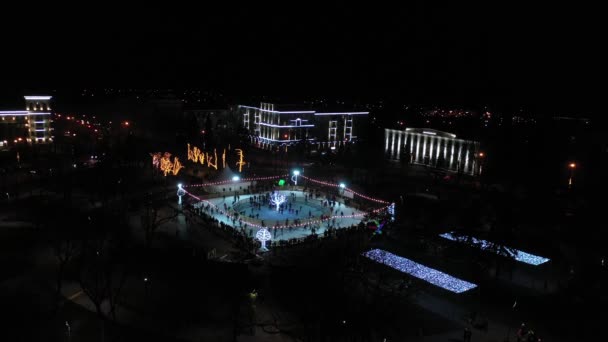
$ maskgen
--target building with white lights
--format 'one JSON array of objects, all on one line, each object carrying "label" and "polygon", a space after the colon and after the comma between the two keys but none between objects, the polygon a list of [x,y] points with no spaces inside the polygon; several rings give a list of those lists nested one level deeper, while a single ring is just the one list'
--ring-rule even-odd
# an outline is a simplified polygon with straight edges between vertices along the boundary
[{"label": "building with white lights", "polygon": [[319,147],[333,149],[355,141],[362,125],[370,112],[364,111],[328,111],[304,110],[280,106],[270,103],[261,103],[259,107],[247,106],[238,106],[244,127],[249,130],[253,141],[263,147],[290,145],[300,142],[306,141]]},{"label": "building with white lights", "polygon": [[480,146],[479,142],[470,140],[458,139],[455,134],[424,128],[407,128],[403,130],[385,129],[385,152],[389,157],[394,159],[405,160],[413,164],[423,165],[455,172],[460,172],[471,175],[478,175],[481,171],[481,167],[479,150]]},{"label": "building with white lights", "polygon": [[0,148],[7,148],[12,145],[20,143],[39,144],[52,142],[53,138],[53,134],[51,125],[52,121],[51,96],[24,96],[25,102],[25,110],[0,110]]}]

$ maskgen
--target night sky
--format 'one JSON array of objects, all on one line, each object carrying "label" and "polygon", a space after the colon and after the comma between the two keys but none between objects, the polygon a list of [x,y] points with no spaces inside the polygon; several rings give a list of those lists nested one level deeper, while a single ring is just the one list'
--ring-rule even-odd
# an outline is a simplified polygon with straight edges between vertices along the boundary
[{"label": "night sky", "polygon": [[201,87],[239,94],[367,96],[392,96],[415,101],[557,101],[580,104],[592,102],[602,92],[593,83],[604,80],[605,73],[603,45],[598,9],[578,7],[532,7],[510,3],[504,6],[483,7],[457,2],[444,6],[410,2],[387,6],[357,5],[352,2],[342,2],[316,7],[305,2],[283,3],[276,5],[231,4],[211,7],[202,2],[198,8],[188,8],[169,3],[157,8],[148,4],[137,7],[116,6],[108,3],[69,10],[55,8],[17,9],[5,11],[1,25],[3,40],[2,90],[79,87]]}]

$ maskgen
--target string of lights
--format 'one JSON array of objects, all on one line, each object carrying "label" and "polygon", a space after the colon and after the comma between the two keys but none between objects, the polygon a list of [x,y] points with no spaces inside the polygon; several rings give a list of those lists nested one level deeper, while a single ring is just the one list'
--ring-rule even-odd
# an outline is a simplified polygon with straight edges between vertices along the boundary
[{"label": "string of lights", "polygon": [[[182,186],[185,188],[192,187],[200,187],[211,186],[228,184],[235,183],[235,181],[233,180],[228,180],[224,181],[212,182],[207,183],[197,184],[186,185]],[[239,180],[239,182],[258,181],[269,180],[287,177],[290,175],[288,174],[284,175],[283,175],[264,177],[258,177],[244,178]]]},{"label": "string of lights", "polygon": [[[349,188],[344,187],[344,190],[362,198],[375,202],[385,204],[389,204],[390,202],[375,198],[370,197],[357,192]],[[334,187],[340,187],[340,184],[325,182],[301,175],[304,178],[315,183],[327,186]]]},{"label": "string of lights", "polygon": [[[539,256],[519,250],[506,247],[503,250],[516,260],[520,262],[532,265],[537,266],[550,261],[550,259],[545,257]],[[439,236],[446,239],[453,241],[460,242],[466,242],[470,238],[472,243],[479,246],[483,250],[487,250],[498,254],[500,252],[495,248],[496,244],[485,240],[474,238],[476,237],[456,236],[452,231],[447,233],[441,234]]]}]

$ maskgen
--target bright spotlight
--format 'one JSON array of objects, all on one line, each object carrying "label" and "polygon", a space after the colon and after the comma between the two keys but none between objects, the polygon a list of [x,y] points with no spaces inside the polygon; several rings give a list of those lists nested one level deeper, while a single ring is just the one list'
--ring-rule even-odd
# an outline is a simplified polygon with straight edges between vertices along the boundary
[{"label": "bright spotlight", "polygon": [[294,169],[293,174],[296,176],[300,175],[300,171],[299,170],[295,170]]},{"label": "bright spotlight", "polygon": [[345,183],[340,183],[339,186],[341,188],[345,188]]},{"label": "bright spotlight", "polygon": [[180,183],[176,186],[179,186],[177,187],[181,189],[182,187],[182,183]]},{"label": "bright spotlight", "polygon": [[238,176],[233,176],[232,179],[234,181],[239,181],[240,179],[240,177]]}]

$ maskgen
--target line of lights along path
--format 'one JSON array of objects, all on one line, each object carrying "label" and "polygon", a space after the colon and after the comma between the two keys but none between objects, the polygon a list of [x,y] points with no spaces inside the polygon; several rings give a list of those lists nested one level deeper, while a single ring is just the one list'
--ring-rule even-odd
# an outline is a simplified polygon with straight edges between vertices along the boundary
[{"label": "line of lights along path", "polygon": [[374,249],[367,252],[363,253],[364,256],[374,261],[388,266],[399,271],[410,275],[452,292],[457,293],[462,293],[477,287],[477,285],[454,277],[450,275],[399,256],[381,249]]},{"label": "line of lights along path", "polygon": [[[514,249],[513,253],[510,248],[507,248],[507,252],[517,261],[528,264],[532,265],[537,266],[550,261],[550,259],[525,252],[520,250]],[[470,237],[471,241],[475,244],[479,245],[482,250],[488,250],[492,251],[493,243],[485,240],[478,239],[474,237]],[[469,237],[462,237],[456,236],[451,232],[438,235],[441,237],[452,241],[461,242],[467,241]]]}]

